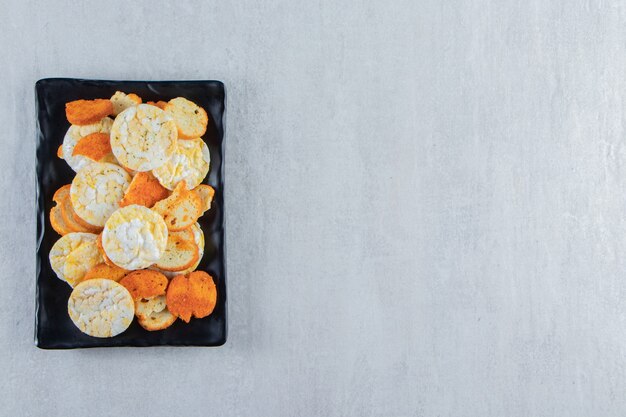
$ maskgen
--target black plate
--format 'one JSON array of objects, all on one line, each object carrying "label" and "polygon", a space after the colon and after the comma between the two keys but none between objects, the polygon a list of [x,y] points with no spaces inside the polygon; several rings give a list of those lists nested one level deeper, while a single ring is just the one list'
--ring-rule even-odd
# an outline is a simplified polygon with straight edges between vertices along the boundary
[{"label": "black plate", "polygon": [[[37,238],[36,271],[37,277],[35,342],[38,347],[46,349],[59,349],[122,346],[218,346],[224,344],[227,336],[226,297],[226,275],[224,246],[223,179],[223,119],[225,108],[225,91],[223,83],[216,81],[172,81],[154,82],[132,81],[108,81],[52,78],[40,80],[36,83],[36,100],[38,125],[37,146]],[[51,227],[49,217],[54,192],[60,187],[71,182],[75,174],[66,162],[55,156],[69,125],[65,117],[65,103],[79,99],[109,98],[118,90],[137,94],[145,101],[169,100],[179,95],[195,102],[206,110],[210,118],[209,126],[203,138],[210,149],[211,159],[210,171],[204,183],[211,185],[216,191],[211,210],[198,220],[205,234],[205,252],[198,269],[208,272],[215,280],[218,292],[217,304],[213,313],[204,319],[193,319],[187,324],[178,320],[169,328],[162,331],[150,332],[143,329],[135,320],[125,332],[113,338],[94,338],[81,333],[71,321],[67,312],[67,301],[71,291],[70,286],[58,278],[52,269],[49,260],[50,249],[60,236]]]}]

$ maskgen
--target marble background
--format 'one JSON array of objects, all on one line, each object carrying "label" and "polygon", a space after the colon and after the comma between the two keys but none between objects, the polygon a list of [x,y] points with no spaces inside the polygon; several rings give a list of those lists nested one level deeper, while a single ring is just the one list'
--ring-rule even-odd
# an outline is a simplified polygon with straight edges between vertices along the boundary
[{"label": "marble background", "polygon": [[[0,264],[3,272],[0,300],[0,416],[110,416],[115,415],[188,416],[626,416],[626,148],[624,144],[626,73],[626,3],[617,0],[529,1],[506,0],[288,1],[121,1],[97,2],[0,0],[0,167]],[[223,348],[168,348],[41,351],[33,343],[35,265],[34,166],[35,145],[34,82],[52,76],[116,79],[220,79],[228,88],[226,171],[227,239],[229,278],[229,340]]]}]

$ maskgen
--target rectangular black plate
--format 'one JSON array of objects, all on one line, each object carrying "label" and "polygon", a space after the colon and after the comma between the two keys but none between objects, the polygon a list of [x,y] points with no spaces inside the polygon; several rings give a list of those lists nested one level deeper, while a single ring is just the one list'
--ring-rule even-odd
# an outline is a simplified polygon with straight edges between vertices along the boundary
[{"label": "rectangular black plate", "polygon": [[[219,346],[225,343],[227,335],[226,276],[224,242],[224,216],[223,147],[225,100],[225,91],[223,83],[216,81],[163,81],[155,82],[133,81],[110,81],[52,78],[40,80],[36,83],[37,128],[37,197],[36,312],[35,343],[39,348],[50,349],[126,346]],[[49,219],[49,212],[53,204],[52,199],[55,190],[73,180],[74,173],[67,163],[56,156],[57,149],[70,125],[65,118],[65,103],[79,99],[109,98],[118,90],[137,94],[145,101],[165,101],[181,96],[197,103],[206,110],[210,118],[209,126],[203,138],[209,147],[211,158],[210,171],[204,183],[211,185],[216,191],[211,209],[199,221],[205,235],[205,252],[198,269],[208,272],[215,280],[218,293],[217,304],[213,313],[204,319],[194,319],[188,324],[178,320],[170,327],[162,331],[150,332],[143,329],[135,320],[125,332],[113,338],[94,338],[81,333],[71,321],[67,312],[67,301],[72,289],[69,285],[57,278],[49,262],[49,250],[60,236],[52,229]]]}]

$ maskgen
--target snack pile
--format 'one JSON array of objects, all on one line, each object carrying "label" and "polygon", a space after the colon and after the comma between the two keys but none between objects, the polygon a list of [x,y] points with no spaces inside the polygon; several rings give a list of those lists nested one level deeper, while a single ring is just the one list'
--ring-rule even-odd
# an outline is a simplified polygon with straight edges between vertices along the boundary
[{"label": "snack pile", "polygon": [[85,334],[95,337],[113,337],[125,331],[136,316],[140,326],[149,331],[164,330],[179,318],[188,323],[192,317],[202,318],[211,314],[216,305],[217,291],[213,278],[205,271],[196,271],[204,252],[204,234],[197,220],[211,208],[215,189],[202,183],[210,169],[210,152],[203,138],[209,122],[206,110],[181,96],[166,102],[148,102],[144,104],[139,96],[118,91],[110,99],[78,100],[66,104],[66,117],[71,124],[57,153],[77,173],[71,183],[60,187],[52,198],[56,204],[50,211],[50,223],[60,237],[51,249],[49,256],[51,265],[58,277],[74,288],[68,300],[68,314],[75,325]]}]

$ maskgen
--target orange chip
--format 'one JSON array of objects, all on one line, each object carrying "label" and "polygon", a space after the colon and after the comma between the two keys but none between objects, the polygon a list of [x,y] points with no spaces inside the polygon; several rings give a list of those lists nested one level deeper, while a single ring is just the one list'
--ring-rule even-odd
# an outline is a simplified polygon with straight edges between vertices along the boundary
[{"label": "orange chip", "polygon": [[109,279],[113,280],[117,282],[121,280],[121,279],[131,271],[126,270],[115,265],[112,266],[105,263],[101,263],[96,265],[87,272],[82,281],[89,279],[96,278],[102,278]]},{"label": "orange chip", "polygon": [[123,278],[120,282],[130,293],[134,300],[144,298],[146,299],[165,294],[165,290],[168,284],[168,280],[166,276],[159,272],[152,270],[138,270],[130,273]]},{"label": "orange chip", "polygon": [[123,198],[120,202],[120,207],[124,207],[133,204],[138,204],[150,208],[159,201],[168,197],[169,195],[169,191],[161,185],[151,172],[138,172],[133,178]]},{"label": "orange chip", "polygon": [[210,315],[213,311],[216,305],[217,293],[216,287],[212,277],[207,273],[203,271],[197,271],[183,275],[179,275],[173,278],[168,287],[166,297],[166,302],[168,310],[173,314],[188,323],[192,315],[197,318],[202,318]]},{"label": "orange chip", "polygon": [[148,101],[146,104],[152,105],[157,107],[163,110],[165,109],[165,106],[169,103],[162,101],[155,102],[151,101]]},{"label": "orange chip", "polygon": [[79,155],[85,156],[95,161],[99,161],[107,155],[112,153],[110,142],[110,135],[107,133],[92,133],[80,139],[74,148],[72,155],[74,156]]},{"label": "orange chip", "polygon": [[113,103],[108,99],[96,99],[94,100],[78,100],[66,103],[66,118],[71,124],[78,125],[85,125],[92,124],[113,113]]},{"label": "orange chip", "polygon": [[63,152],[62,147],[63,145],[62,144],[60,145],[59,146],[57,150],[57,157],[61,158],[62,160],[63,158]]},{"label": "orange chip", "polygon": [[134,93],[129,93],[131,94],[127,94],[127,98],[128,98],[137,103],[137,104],[141,104],[142,103],[142,99],[138,95]]}]

